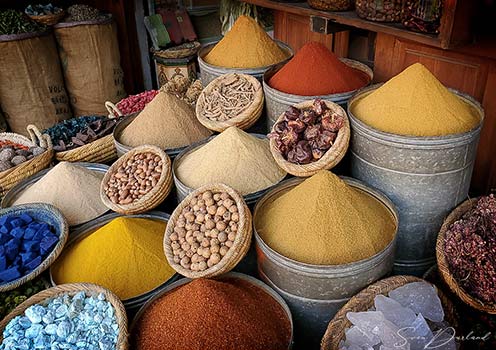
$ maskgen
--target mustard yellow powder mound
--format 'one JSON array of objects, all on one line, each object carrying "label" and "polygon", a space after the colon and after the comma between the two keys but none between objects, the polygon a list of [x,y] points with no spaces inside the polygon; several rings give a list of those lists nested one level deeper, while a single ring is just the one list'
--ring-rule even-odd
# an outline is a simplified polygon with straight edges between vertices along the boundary
[{"label": "mustard yellow powder mound", "polygon": [[201,147],[186,155],[177,166],[176,175],[181,182],[187,186],[194,189],[210,183],[224,183],[234,188],[243,195],[253,193],[267,188],[279,182],[286,176],[286,172],[279,167],[271,155],[268,139],[260,139],[235,127],[230,127]]},{"label": "mustard yellow powder mound", "polygon": [[322,170],[287,192],[261,207],[255,223],[256,230],[267,245],[284,256],[300,262],[318,265],[337,265],[349,263],[369,258],[381,251],[392,241],[396,227],[393,216],[385,206],[373,197],[360,190],[354,188],[329,171]]},{"label": "mustard yellow powder mound", "polygon": [[427,68],[419,63],[412,65],[377,89],[354,103],[352,113],[359,119],[373,128],[386,132],[399,135],[422,136],[441,136],[466,132],[477,126],[480,122],[479,116],[473,108],[447,89]]},{"label": "mustard yellow powder mound", "polygon": [[67,248],[51,268],[55,284],[87,282],[101,285],[113,291],[119,298],[124,300],[141,295],[154,289],[169,279],[175,272],[170,266],[167,261],[162,248],[166,222],[148,219],[119,217],[111,221],[80,241]]},{"label": "mustard yellow powder mound", "polygon": [[284,60],[288,57],[288,53],[284,51],[274,42],[257,22],[253,18],[242,15],[236,21],[229,32],[214,47],[204,58],[205,62],[215,66],[230,68],[256,68],[263,67],[278,63]]}]

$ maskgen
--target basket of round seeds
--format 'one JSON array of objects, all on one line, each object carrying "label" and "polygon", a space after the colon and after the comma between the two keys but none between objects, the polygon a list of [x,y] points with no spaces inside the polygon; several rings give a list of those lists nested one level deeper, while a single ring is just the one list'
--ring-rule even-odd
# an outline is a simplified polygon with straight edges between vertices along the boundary
[{"label": "basket of round seeds", "polygon": [[255,123],[260,117],[262,113],[264,102],[264,96],[262,87],[259,81],[251,75],[236,73],[230,73],[221,76],[215,79],[201,92],[196,105],[196,115],[200,123],[209,129],[214,131],[221,132],[230,127],[235,126],[243,130],[247,129]]},{"label": "basket of round seeds", "polygon": [[250,246],[252,234],[252,219],[251,214],[245,202],[240,194],[230,187],[224,184],[210,184],[201,187],[187,196],[174,211],[168,222],[164,238],[164,251],[170,266],[179,273],[189,278],[196,278],[213,277],[228,272],[236,266],[246,254]]},{"label": "basket of round seeds", "polygon": [[0,133],[0,197],[3,197],[7,191],[23,180],[46,168],[50,165],[53,156],[53,152],[51,140],[49,136],[41,134],[37,127],[30,124],[27,128],[30,138],[14,133]]},{"label": "basket of round seeds", "polygon": [[167,154],[157,146],[147,145],[143,145],[135,148],[125,154],[114,163],[108,170],[102,182],[100,192],[102,201],[109,209],[122,214],[138,214],[153,209],[165,200],[171,190],[173,181],[172,176],[171,161]]},{"label": "basket of round seeds", "polygon": [[128,350],[127,317],[122,302],[110,291],[100,286],[87,283],[76,283],[74,284],[66,284],[51,288],[38,293],[28,299],[11,312],[0,324],[0,349],[18,349],[21,343],[25,349],[73,349],[77,343],[77,348],[92,349],[105,349]]},{"label": "basket of round seeds", "polygon": [[321,350],[343,350],[359,348],[388,348],[400,350],[415,349],[456,349],[454,333],[457,327],[457,317],[453,304],[441,291],[426,281],[412,276],[394,276],[379,281],[371,285],[350,299],[338,312],[330,322],[321,343]]}]

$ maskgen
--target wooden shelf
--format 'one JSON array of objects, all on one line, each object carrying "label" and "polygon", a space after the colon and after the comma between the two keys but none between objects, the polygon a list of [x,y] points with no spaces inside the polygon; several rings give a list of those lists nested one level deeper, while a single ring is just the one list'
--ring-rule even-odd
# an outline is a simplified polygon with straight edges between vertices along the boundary
[{"label": "wooden shelf", "polygon": [[329,19],[339,24],[358,28],[366,30],[388,34],[401,38],[436,47],[445,48],[449,48],[449,43],[441,39],[441,36],[413,32],[406,29],[400,24],[388,24],[370,21],[359,18],[354,11],[334,12],[317,10],[309,7],[308,3],[284,3],[267,0],[243,0],[244,2],[267,8],[299,15],[314,16]]}]

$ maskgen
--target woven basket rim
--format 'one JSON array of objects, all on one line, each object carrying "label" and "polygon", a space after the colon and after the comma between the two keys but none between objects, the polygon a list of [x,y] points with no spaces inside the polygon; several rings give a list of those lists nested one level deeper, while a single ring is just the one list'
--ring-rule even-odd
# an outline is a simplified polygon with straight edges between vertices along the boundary
[{"label": "woven basket rim", "polygon": [[483,303],[482,301],[466,292],[462,286],[460,286],[456,279],[451,273],[444,249],[444,243],[447,231],[452,224],[457,221],[467,212],[475,206],[480,197],[468,199],[456,207],[445,219],[437,237],[436,246],[436,254],[438,270],[443,281],[447,284],[451,291],[461,299],[466,304],[477,310],[491,314],[496,314],[496,304],[492,305]]},{"label": "woven basket rim", "polygon": [[117,155],[114,142],[113,135],[109,134],[82,146],[69,150],[59,152],[55,152],[55,158],[59,161],[84,162],[89,161],[99,163],[105,160],[114,159]]},{"label": "woven basket rim", "polygon": [[43,212],[49,215],[58,224],[55,228],[59,240],[50,253],[45,258],[38,267],[37,267],[28,274],[8,283],[0,284],[0,292],[10,291],[35,278],[51,266],[51,264],[59,257],[62,252],[64,247],[67,242],[69,234],[69,226],[61,211],[53,205],[42,203],[35,203],[31,204],[25,204],[2,209],[0,211],[0,216],[26,213],[33,212]]},{"label": "woven basket rim", "polygon": [[[287,161],[283,156],[277,147],[275,139],[269,138],[270,149],[273,156],[279,166],[288,173],[300,177],[306,177],[311,176],[322,170],[327,170],[331,169],[339,163],[345,155],[348,149],[351,134],[350,123],[347,115],[343,108],[337,104],[331,101],[322,100],[332,111],[341,115],[344,119],[344,123],[343,127],[339,129],[337,136],[332,146],[324,154],[319,160],[306,164],[297,164]],[[301,109],[311,107],[315,100],[309,100],[294,105],[292,106]],[[284,119],[285,111],[277,119],[272,128],[272,132],[274,132],[275,125]]]},{"label": "woven basket rim", "polygon": [[[157,146],[149,145],[142,145],[134,148],[121,157],[109,167],[102,181],[100,189],[100,196],[105,206],[114,211],[124,214],[138,214],[152,209],[163,201],[170,193],[172,186],[172,163],[168,155]],[[148,192],[136,201],[129,204],[117,204],[112,202],[105,192],[104,186],[109,182],[111,175],[115,172],[126,162],[132,157],[142,153],[152,153],[160,157],[163,163],[162,168],[162,172],[156,185]]]},{"label": "woven basket rim", "polygon": [[[241,259],[246,253],[249,247],[247,242],[251,242],[252,230],[252,222],[250,212],[242,196],[235,189],[225,184],[217,183],[204,185],[187,195],[185,199],[178,205],[171,215],[170,220],[168,221],[164,237],[163,246],[164,252],[170,266],[178,273],[189,278],[200,278],[213,277],[221,273],[225,273],[223,267],[229,267],[233,268]],[[173,232],[176,223],[182,211],[190,202],[196,196],[207,191],[218,192],[224,191],[228,193],[230,197],[234,200],[238,209],[239,218],[238,227],[238,231],[232,247],[228,251],[226,255],[222,257],[219,263],[203,271],[191,271],[174,262],[171,245],[170,236]]]},{"label": "woven basket rim", "polygon": [[378,294],[386,295],[391,291],[409,283],[416,282],[424,282],[434,286],[441,301],[445,315],[445,320],[448,319],[451,327],[458,328],[457,319],[457,314],[452,303],[443,292],[432,283],[418,277],[406,275],[398,275],[376,281],[365,288],[355,295],[344,305],[343,305],[329,323],[325,333],[321,341],[321,350],[340,350],[339,343],[345,336],[344,330],[352,324],[346,317],[347,312],[351,311],[356,312],[366,311],[373,306],[374,299]]},{"label": "woven basket rim", "polygon": [[[264,102],[264,97],[262,85],[256,78],[250,75],[242,73],[232,72],[220,76],[211,81],[202,91],[196,104],[196,116],[199,122],[210,130],[221,132],[231,126],[243,126],[246,128],[254,124],[261,115]],[[255,94],[252,101],[242,112],[231,118],[225,121],[214,121],[204,116],[205,95],[210,94],[212,90],[225,81],[234,76],[239,76],[246,79],[255,89]]]},{"label": "woven basket rim", "polygon": [[87,296],[103,293],[105,298],[114,308],[116,321],[119,328],[119,333],[115,348],[117,350],[128,350],[128,344],[127,316],[123,305],[119,298],[111,291],[99,285],[88,283],[72,283],[70,284],[64,284],[44,290],[32,296],[18,306],[0,322],[0,341],[3,341],[3,331],[9,322],[15,317],[22,314],[29,307],[36,304],[46,303],[50,299],[65,294],[72,296],[80,292],[85,292]]}]

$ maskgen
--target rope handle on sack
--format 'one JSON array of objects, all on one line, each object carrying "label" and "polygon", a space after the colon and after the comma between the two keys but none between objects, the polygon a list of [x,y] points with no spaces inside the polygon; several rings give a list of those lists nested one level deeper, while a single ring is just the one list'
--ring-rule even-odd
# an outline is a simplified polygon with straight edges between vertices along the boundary
[{"label": "rope handle on sack", "polygon": [[40,130],[34,125],[31,124],[27,126],[27,130],[30,136],[31,140],[34,145],[39,145],[39,146],[47,149],[51,149],[53,146],[50,136],[47,134],[41,134]]},{"label": "rope handle on sack", "polygon": [[117,114],[118,117],[122,117],[123,115],[116,105],[109,101],[106,101],[105,103],[105,107],[106,107],[109,114],[108,118],[111,119],[116,118],[115,114]]}]

